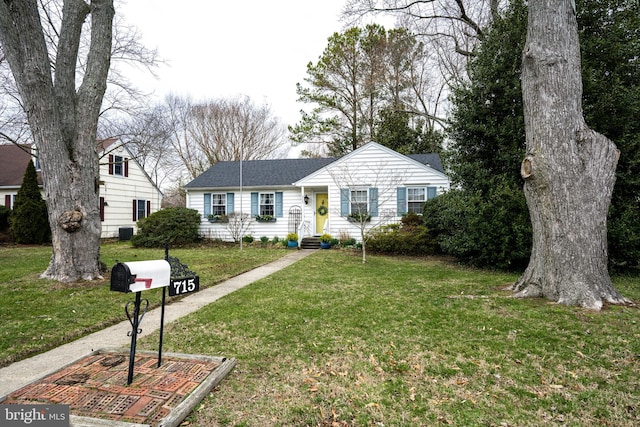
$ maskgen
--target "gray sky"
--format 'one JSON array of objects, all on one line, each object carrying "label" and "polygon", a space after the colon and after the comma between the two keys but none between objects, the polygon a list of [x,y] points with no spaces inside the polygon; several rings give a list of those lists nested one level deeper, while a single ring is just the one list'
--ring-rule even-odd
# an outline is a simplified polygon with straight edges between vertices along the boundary
[{"label": "gray sky", "polygon": [[225,0],[128,0],[125,4],[116,5],[118,14],[122,14],[128,24],[134,25],[142,31],[144,44],[151,48],[156,47],[168,64],[157,70],[158,80],[150,76],[131,76],[132,81],[145,90],[153,90],[160,99],[170,92],[179,95],[191,95],[194,100],[247,95],[257,104],[269,103],[273,112],[287,124],[293,124],[299,120],[299,111],[305,105],[296,102],[295,83],[302,83],[306,73],[306,66],[310,61],[315,63],[327,45],[327,39],[335,32],[344,30],[338,18],[345,0]]}]

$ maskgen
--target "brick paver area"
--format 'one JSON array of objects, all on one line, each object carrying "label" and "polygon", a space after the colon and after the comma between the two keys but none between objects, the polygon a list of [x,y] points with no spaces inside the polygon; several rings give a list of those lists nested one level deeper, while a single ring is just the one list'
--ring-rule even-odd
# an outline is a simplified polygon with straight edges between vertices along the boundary
[{"label": "brick paver area", "polygon": [[157,367],[157,354],[137,354],[135,358],[134,376],[132,384],[127,386],[129,359],[128,353],[109,352],[90,355],[57,372],[9,394],[2,404],[69,404],[71,415],[152,425],[157,425],[220,366],[220,362],[205,360],[171,357],[163,357],[161,367]]}]

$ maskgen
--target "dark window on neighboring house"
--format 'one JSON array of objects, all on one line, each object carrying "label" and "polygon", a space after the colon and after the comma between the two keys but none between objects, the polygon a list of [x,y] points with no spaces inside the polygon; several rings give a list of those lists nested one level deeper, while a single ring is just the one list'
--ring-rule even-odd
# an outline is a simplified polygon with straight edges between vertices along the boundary
[{"label": "dark window on neighboring house", "polygon": [[137,221],[146,217],[150,215],[151,203],[149,200],[139,199],[133,199],[133,221]]},{"label": "dark window on neighboring house", "polygon": [[110,154],[109,157],[109,165],[108,163],[109,169],[109,175],[128,177],[128,159],[118,155],[114,155]]}]

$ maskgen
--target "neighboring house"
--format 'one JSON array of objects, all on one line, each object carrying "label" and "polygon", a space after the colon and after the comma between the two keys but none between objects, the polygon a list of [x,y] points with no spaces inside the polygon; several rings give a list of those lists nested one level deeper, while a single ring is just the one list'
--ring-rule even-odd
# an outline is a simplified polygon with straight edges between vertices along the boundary
[{"label": "neighboring house", "polygon": [[[284,238],[290,231],[298,233],[299,239],[328,233],[335,237],[346,236],[360,238],[360,225],[352,221],[353,214],[366,211],[370,227],[399,221],[402,215],[408,212],[421,213],[424,202],[449,189],[450,183],[437,154],[403,155],[373,141],[340,158],[316,158],[238,161],[217,163],[185,186],[187,193],[187,207],[197,210],[202,216],[200,231],[205,237],[232,240],[231,223],[209,221],[209,216],[215,216],[214,221],[234,213],[250,214],[250,227],[245,233],[258,238],[263,236]],[[271,222],[263,222],[256,220],[266,218]]]},{"label": "neighboring house", "polygon": [[[28,162],[32,160],[31,149],[31,145],[2,144],[0,147],[0,204],[12,209],[15,202],[15,198],[19,189],[21,186]],[[40,170],[36,162],[37,179],[39,187],[42,188],[42,179]]]},{"label": "neighboring house", "polygon": [[119,139],[111,138],[99,142],[100,172],[100,212],[102,223],[102,238],[120,237],[123,232],[123,238],[128,237],[128,230],[135,230],[137,221],[144,218],[161,209],[162,193],[125,146]]},{"label": "neighboring house", "polygon": [[[97,142],[100,160],[100,216],[102,224],[101,238],[121,237],[128,238],[136,228],[136,222],[141,219],[160,209],[162,194],[132,155],[118,139],[108,139]],[[20,185],[28,162],[34,160],[38,173],[38,181],[42,189],[42,181],[39,167],[36,157],[31,155],[31,146],[0,145],[0,203],[11,208]]]}]

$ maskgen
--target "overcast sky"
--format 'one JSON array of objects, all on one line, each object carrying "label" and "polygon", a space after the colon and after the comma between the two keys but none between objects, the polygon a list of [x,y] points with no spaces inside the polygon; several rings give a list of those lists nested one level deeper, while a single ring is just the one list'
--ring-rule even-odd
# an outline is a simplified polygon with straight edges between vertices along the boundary
[{"label": "overcast sky", "polygon": [[117,13],[122,14],[128,24],[135,25],[142,32],[145,45],[159,50],[159,54],[169,63],[156,71],[160,79],[133,77],[134,82],[146,90],[153,90],[160,99],[169,93],[192,96],[194,100],[247,95],[257,104],[267,103],[271,105],[273,113],[287,124],[293,124],[299,120],[299,111],[305,105],[296,102],[295,83],[302,83],[306,73],[306,66],[310,61],[315,63],[327,45],[327,40],[335,31],[342,32],[344,27],[338,18],[345,0],[243,0],[239,1],[207,0],[129,0],[120,6]]}]

